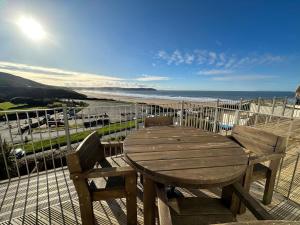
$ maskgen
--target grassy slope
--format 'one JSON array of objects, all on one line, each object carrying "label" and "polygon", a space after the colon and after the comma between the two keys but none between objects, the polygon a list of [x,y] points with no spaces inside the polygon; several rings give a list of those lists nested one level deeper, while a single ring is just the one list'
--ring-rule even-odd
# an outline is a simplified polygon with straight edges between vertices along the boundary
[{"label": "grassy slope", "polygon": [[16,104],[9,102],[3,102],[1,103],[0,104],[0,110],[7,110],[17,107],[23,106],[26,104]]}]

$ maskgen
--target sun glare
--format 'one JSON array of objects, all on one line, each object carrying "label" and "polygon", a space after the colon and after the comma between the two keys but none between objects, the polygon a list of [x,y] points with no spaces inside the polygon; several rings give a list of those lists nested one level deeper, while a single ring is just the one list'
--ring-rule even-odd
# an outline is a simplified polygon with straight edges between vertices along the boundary
[{"label": "sun glare", "polygon": [[23,17],[25,16],[21,17],[17,20],[17,24],[24,34],[29,38],[34,41],[40,41],[45,38],[46,34],[45,30],[44,29],[40,23],[34,19],[30,17]]}]

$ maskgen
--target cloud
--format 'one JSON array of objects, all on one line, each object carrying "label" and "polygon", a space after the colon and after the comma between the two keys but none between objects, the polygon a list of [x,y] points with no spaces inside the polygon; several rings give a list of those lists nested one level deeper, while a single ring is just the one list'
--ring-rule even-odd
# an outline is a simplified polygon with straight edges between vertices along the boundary
[{"label": "cloud", "polygon": [[161,76],[156,76],[146,75],[142,75],[142,76],[135,79],[135,80],[140,81],[160,81],[169,80],[169,77]]},{"label": "cloud", "polygon": [[232,70],[218,69],[213,69],[209,70],[202,70],[197,73],[197,74],[202,75],[218,75],[229,74],[233,72]]},{"label": "cloud", "polygon": [[231,76],[215,77],[211,78],[216,81],[245,81],[260,80],[264,80],[278,78],[278,76],[268,75],[259,75],[256,74],[252,75],[239,75]]},{"label": "cloud", "polygon": [[0,61],[0,71],[8,73],[25,78],[41,83],[49,85],[57,86],[76,87],[105,87],[109,86],[120,87],[145,87],[145,85],[118,77],[114,76],[102,75],[90,73],[78,72],[54,68],[34,66],[29,65],[25,64],[21,64],[8,62],[4,62]]},{"label": "cloud", "polygon": [[53,76],[57,75],[58,76],[66,75],[64,76],[71,77],[83,76],[92,77],[97,79],[112,80],[121,80],[123,79],[117,77],[111,76],[101,75],[97,74],[89,73],[78,72],[60,69],[56,68],[46,67],[35,66],[24,64],[0,61],[0,69],[15,70],[25,71],[28,72],[41,73],[48,74]]},{"label": "cloud", "polygon": [[236,68],[253,65],[261,65],[281,62],[285,60],[284,56],[277,55],[273,55],[268,53],[260,54],[249,54],[242,56],[220,52],[212,51],[205,49],[197,49],[190,51],[183,51],[176,49],[176,50],[168,52],[164,50],[160,50],[155,56],[155,59],[160,60],[167,63],[167,65],[179,65],[181,64],[186,65],[190,65],[192,64],[197,65],[201,65],[214,66],[227,69]]}]

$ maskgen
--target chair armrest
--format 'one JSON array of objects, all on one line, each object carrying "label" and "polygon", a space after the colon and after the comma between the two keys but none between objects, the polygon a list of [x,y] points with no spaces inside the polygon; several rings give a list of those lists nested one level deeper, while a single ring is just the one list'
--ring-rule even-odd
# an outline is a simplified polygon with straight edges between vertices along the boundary
[{"label": "chair armrest", "polygon": [[102,145],[106,148],[122,148],[123,146],[123,142],[119,142],[116,141],[112,142],[101,142]]},{"label": "chair armrest", "polygon": [[238,197],[253,214],[258,220],[270,220],[274,219],[254,198],[246,191],[244,189],[239,183],[236,183],[231,185],[233,191]]},{"label": "chair armrest", "polygon": [[159,222],[160,225],[172,225],[172,220],[170,210],[168,203],[168,200],[165,192],[165,188],[164,185],[160,184],[156,184],[157,201]]},{"label": "chair armrest", "polygon": [[99,168],[91,169],[91,170],[81,173],[74,173],[70,174],[70,178],[73,179],[85,179],[90,178],[107,177],[122,176],[133,175],[136,173],[134,169],[128,166],[126,167],[117,167]]},{"label": "chair armrest", "polygon": [[268,161],[278,159],[280,159],[284,157],[285,153],[275,153],[271,154],[258,156],[252,156],[250,155],[249,161],[249,165],[253,165],[259,163]]}]

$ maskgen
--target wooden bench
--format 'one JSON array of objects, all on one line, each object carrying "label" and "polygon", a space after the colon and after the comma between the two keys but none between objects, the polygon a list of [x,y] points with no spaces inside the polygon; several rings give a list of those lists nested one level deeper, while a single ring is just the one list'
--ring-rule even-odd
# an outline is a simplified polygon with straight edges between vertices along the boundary
[{"label": "wooden bench", "polygon": [[173,125],[173,117],[165,116],[160,116],[156,117],[149,117],[145,118],[144,125],[145,128],[155,126],[164,126]]},{"label": "wooden bench", "polygon": [[76,150],[71,152],[67,156],[67,162],[70,173],[70,177],[73,181],[75,187],[79,198],[81,216],[83,225],[87,225],[94,224],[93,201],[113,199],[126,197],[127,217],[127,225],[137,225],[137,219],[136,188],[136,172],[131,167],[126,164],[123,157],[105,157],[105,146],[101,142],[96,132],[94,132],[85,138]]},{"label": "wooden bench", "polygon": [[[256,128],[243,126],[234,126],[232,131],[231,138],[247,150],[250,154],[249,165],[243,180],[243,187],[249,192],[251,182],[261,179],[266,179],[266,181],[263,198],[263,204],[271,204],[272,199],[276,176],[279,167],[280,161],[284,156],[285,151],[286,147],[286,139],[271,133],[260,130]],[[240,212],[242,213],[245,211],[245,207],[241,206]],[[270,162],[268,166],[264,164],[262,164],[268,162]]]},{"label": "wooden bench", "polygon": [[[202,197],[198,197],[180,198],[168,199],[166,194],[165,187],[160,184],[156,184],[156,191],[158,200],[157,204],[158,208],[159,222],[160,225],[203,225],[224,223],[237,221],[235,215],[236,209],[232,208],[230,209],[226,207],[223,203],[221,199],[216,198]],[[235,197],[240,199],[259,220],[272,220],[273,218],[255,199],[246,192],[240,184],[236,183],[227,187],[233,191]]]}]

